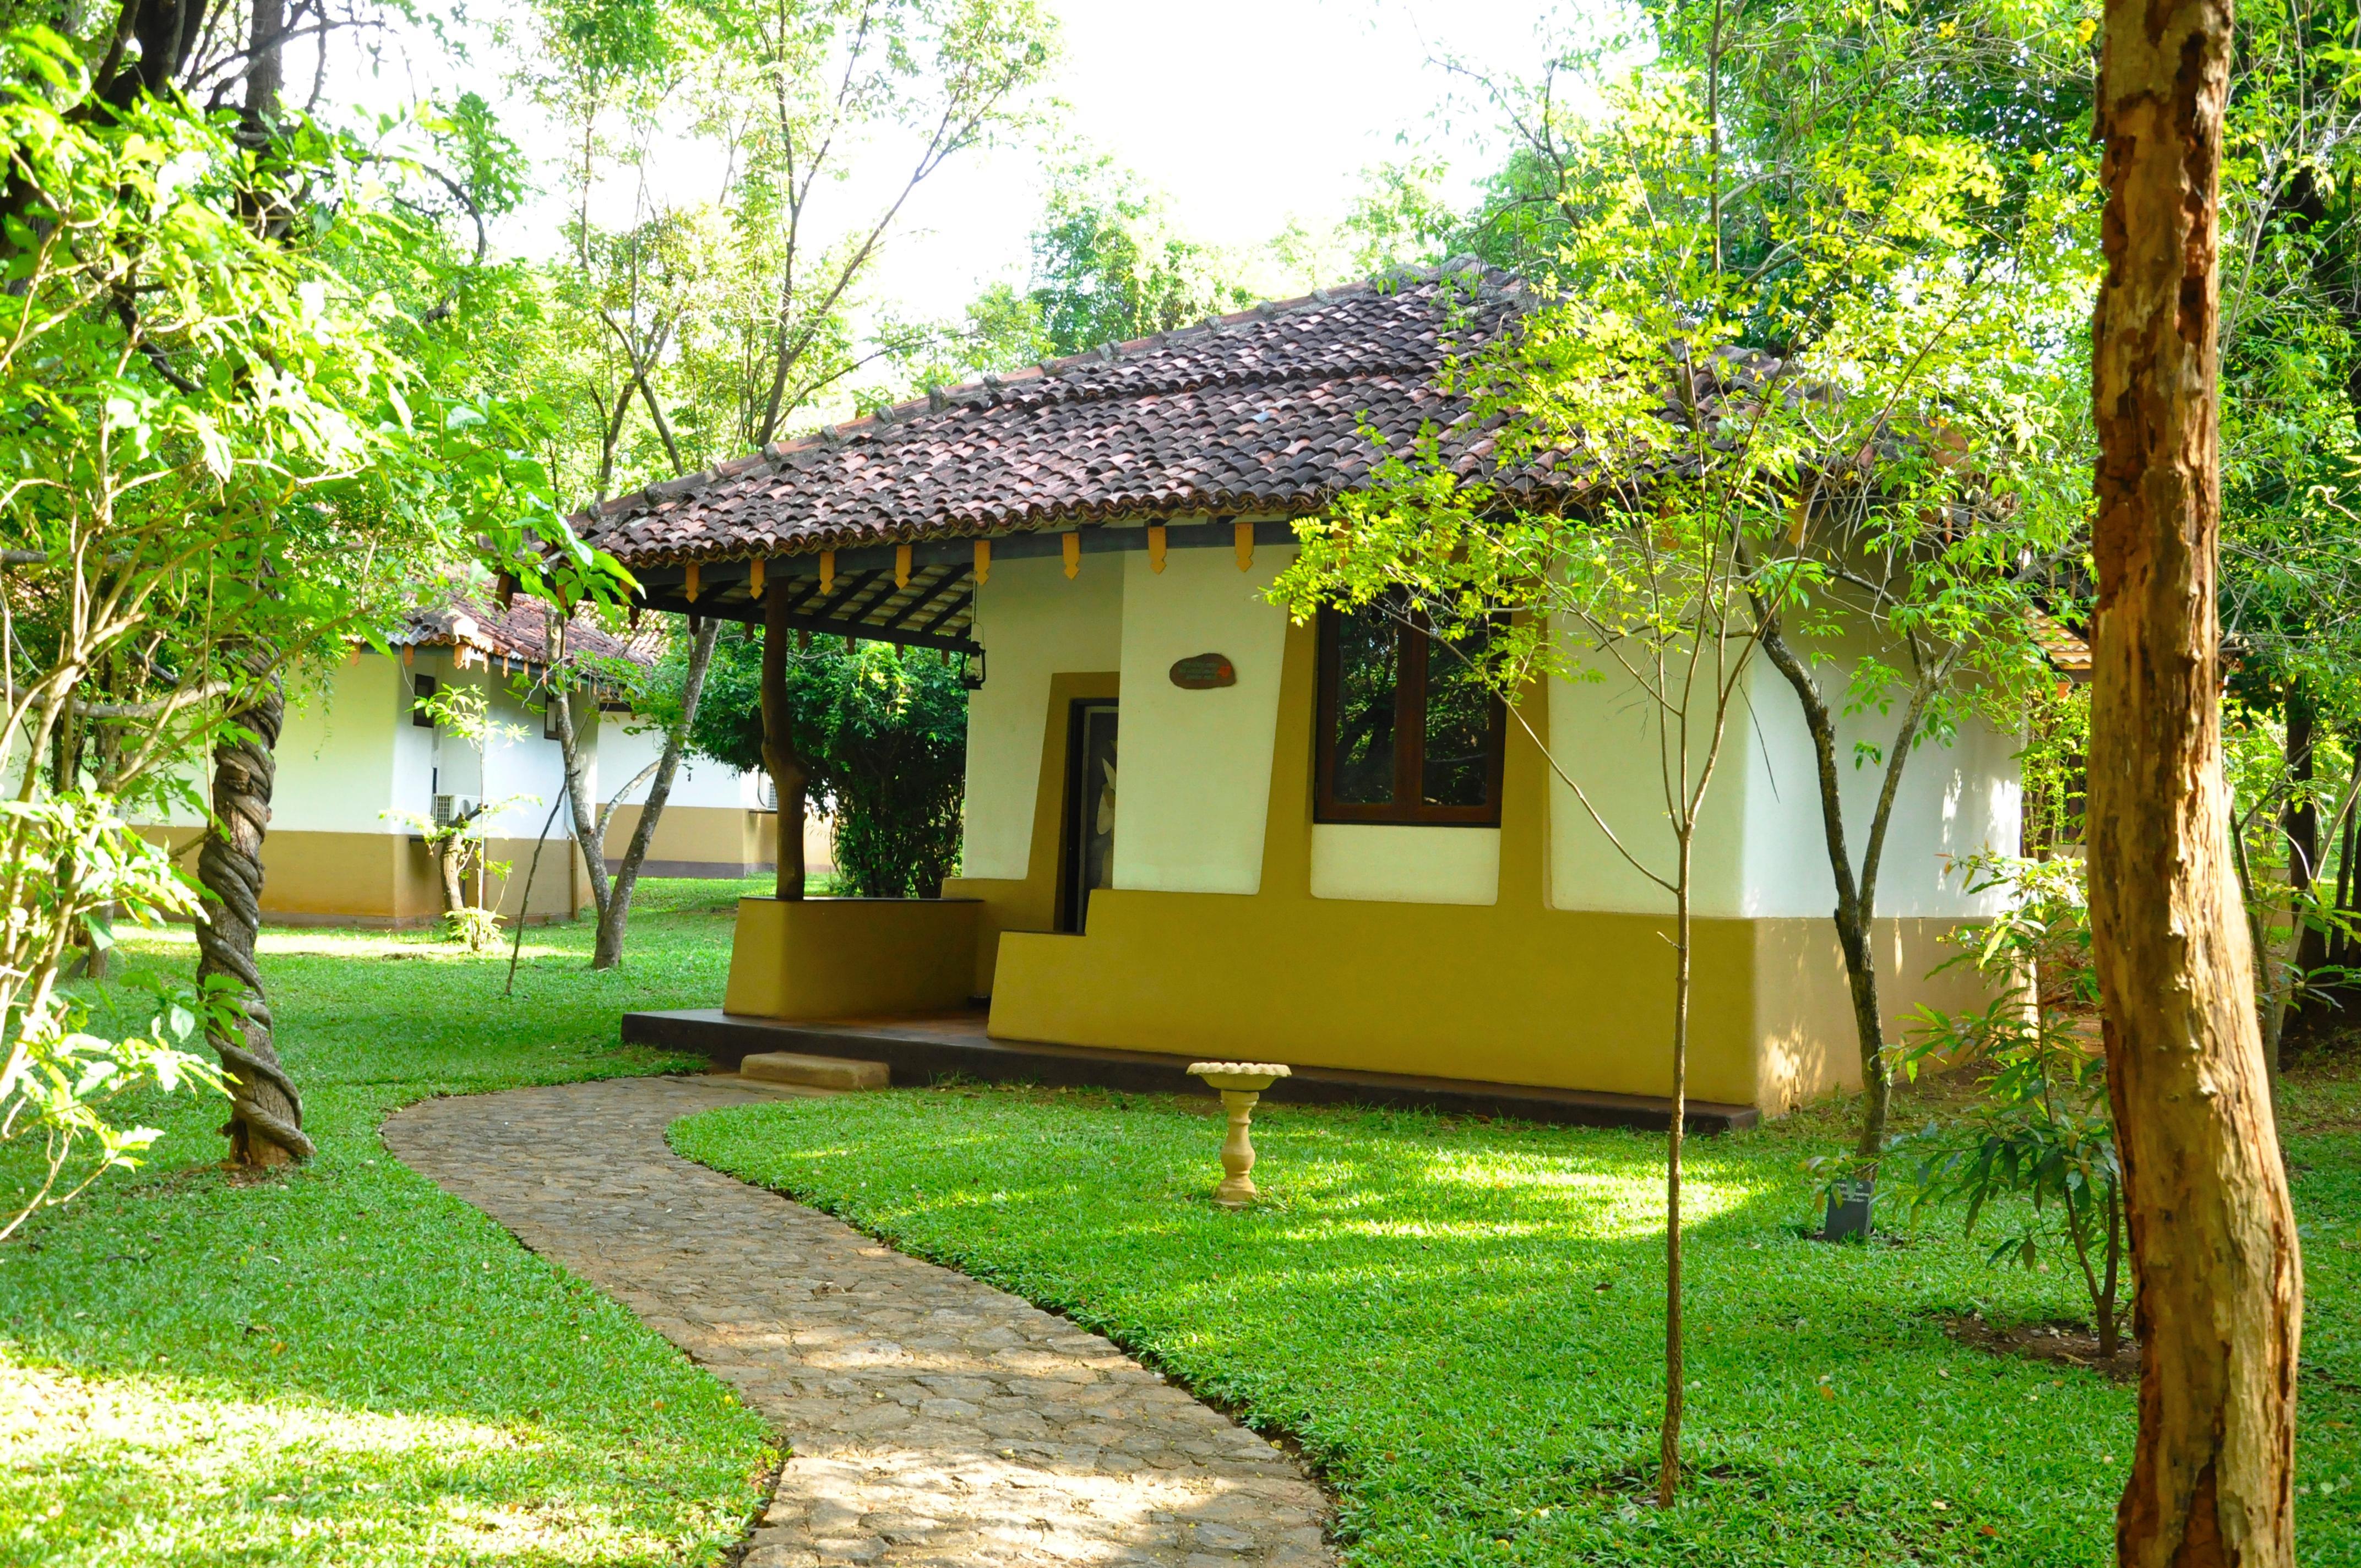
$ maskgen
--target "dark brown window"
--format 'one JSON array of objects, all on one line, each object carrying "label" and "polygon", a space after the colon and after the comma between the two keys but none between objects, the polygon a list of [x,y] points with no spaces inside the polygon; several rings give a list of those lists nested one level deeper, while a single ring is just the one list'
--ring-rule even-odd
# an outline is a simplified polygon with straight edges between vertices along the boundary
[{"label": "dark brown window", "polygon": [[1497,827],[1506,725],[1505,709],[1460,655],[1430,639],[1415,617],[1407,623],[1393,606],[1376,604],[1356,610],[1326,609],[1321,614],[1316,820]]}]

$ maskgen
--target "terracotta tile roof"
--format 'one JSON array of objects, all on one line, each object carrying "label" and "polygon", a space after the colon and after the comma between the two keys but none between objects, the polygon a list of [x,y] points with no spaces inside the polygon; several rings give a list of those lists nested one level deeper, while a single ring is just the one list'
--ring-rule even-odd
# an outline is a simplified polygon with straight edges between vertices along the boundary
[{"label": "terracotta tile roof", "polygon": [[2032,636],[2052,666],[2073,681],[2087,683],[2092,677],[2092,652],[2086,640],[2051,614],[2038,609],[2028,612],[2027,619]]},{"label": "terracotta tile roof", "polygon": [[[1434,385],[1445,357],[1491,341],[1532,301],[1510,275],[1466,261],[1234,313],[1197,326],[1103,348],[911,401],[615,500],[574,521],[586,538],[635,568],[1020,531],[1146,515],[1282,516],[1312,512],[1366,480],[1378,455],[1363,429],[1374,429],[1401,451],[1424,425],[1451,426],[1466,406]],[[1474,430],[1460,433],[1452,450],[1464,467],[1482,465],[1489,444]]]},{"label": "terracotta tile roof", "polygon": [[[515,662],[537,670],[546,657],[549,607],[543,601],[519,593],[503,608],[493,598],[454,587],[411,611],[388,639],[393,646],[464,647],[490,658]],[[617,660],[645,669],[653,667],[653,653],[606,630],[586,613],[581,613],[568,630],[569,663],[583,658]]]}]

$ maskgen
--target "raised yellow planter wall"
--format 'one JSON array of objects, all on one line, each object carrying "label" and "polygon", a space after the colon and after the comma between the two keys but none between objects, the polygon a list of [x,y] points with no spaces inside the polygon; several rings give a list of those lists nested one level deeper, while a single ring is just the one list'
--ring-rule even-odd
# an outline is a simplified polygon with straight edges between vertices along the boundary
[{"label": "raised yellow planter wall", "polygon": [[976,937],[983,905],[972,900],[814,899],[788,902],[750,896],[740,901],[724,1011],[728,1013],[801,1020],[938,1010],[963,1005],[973,992]]}]

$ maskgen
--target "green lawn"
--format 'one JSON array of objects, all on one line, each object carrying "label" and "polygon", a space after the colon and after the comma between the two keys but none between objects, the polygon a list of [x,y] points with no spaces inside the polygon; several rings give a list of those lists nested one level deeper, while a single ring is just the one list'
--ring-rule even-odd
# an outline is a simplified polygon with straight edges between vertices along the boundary
[{"label": "green lawn", "polygon": [[[1840,1146],[1840,1109],[1691,1146],[1689,1462],[1702,1471],[1675,1511],[1642,1506],[1653,1475],[1662,1348],[1661,1143],[1637,1135],[1281,1107],[1257,1116],[1264,1207],[1235,1216],[1208,1203],[1221,1125],[1203,1101],[965,1087],[730,1108],[675,1124],[681,1153],[815,1203],[907,1250],[957,1266],[1099,1329],[1267,1431],[1298,1441],[1338,1495],[1346,1559],[1363,1564],[2098,1564],[2111,1560],[2111,1512],[2132,1452],[2133,1393],[2089,1373],[1993,1357],[1948,1340],[1940,1317],[1980,1310],[1997,1321],[2076,1316],[2082,1309],[2066,1275],[1996,1269],[1949,1232],[1862,1248],[1802,1241],[1806,1156]],[[2292,1141],[2311,1275],[2299,1514],[2303,1563],[2361,1564],[2361,1086],[2350,1072],[2292,1086]]]},{"label": "green lawn", "polygon": [[[626,1311],[523,1250],[505,1232],[387,1156],[375,1130],[391,1110],[426,1096],[692,1066],[616,1045],[618,1015],[629,1007],[710,1004],[727,969],[732,883],[643,883],[626,970],[590,975],[588,925],[530,929],[514,1000],[500,995],[506,952],[478,959],[420,936],[269,931],[262,964],[320,1158],[291,1177],[240,1185],[219,1172],[221,1101],[151,1100],[146,1119],[168,1129],[148,1169],[106,1182],[0,1253],[0,1564],[123,1564],[719,1563],[741,1538],[776,1456],[763,1422]],[[194,950],[184,930],[133,944],[133,962],[190,969]],[[0,1162],[0,1184],[14,1186],[25,1167]]]},{"label": "green lawn", "polygon": [[[1637,1135],[1279,1108],[1257,1120],[1268,1206],[1237,1217],[1206,1204],[1219,1131],[1206,1102],[956,1088],[756,1106],[681,1124],[686,1152],[815,1201],[869,1229],[1072,1313],[1304,1445],[1339,1495],[1348,1558],[1362,1563],[2100,1563],[2130,1433],[2130,1395],[2082,1374],[1994,1361],[1943,1339],[1938,1314],[2069,1315],[2076,1305],[2067,1278],[1991,1270],[1957,1240],[1836,1249],[1799,1242],[1806,1157],[1838,1142],[1834,1113],[1695,1146],[1693,1499],[1669,1517],[1642,1506],[1653,1450],[1659,1273],[1657,1143]],[[530,931],[515,1000],[500,996],[503,956],[474,958],[421,937],[272,931],[264,964],[322,1158],[293,1176],[239,1185],[217,1171],[219,1102],[156,1101],[148,1114],[169,1132],[148,1170],[109,1182],[0,1253],[0,1564],[719,1563],[741,1535],[775,1455],[762,1423],[652,1333],[384,1155],[374,1130],[390,1111],[423,1096],[688,1066],[614,1044],[621,1010],[710,1003],[726,970],[730,884],[655,883],[642,894],[628,969],[590,976],[586,927]],[[2361,1563],[2361,1074],[2293,1084],[2290,1122],[2311,1266],[2301,1518],[2305,1563]],[[135,944],[135,960],[186,971],[193,951],[179,932]]]}]

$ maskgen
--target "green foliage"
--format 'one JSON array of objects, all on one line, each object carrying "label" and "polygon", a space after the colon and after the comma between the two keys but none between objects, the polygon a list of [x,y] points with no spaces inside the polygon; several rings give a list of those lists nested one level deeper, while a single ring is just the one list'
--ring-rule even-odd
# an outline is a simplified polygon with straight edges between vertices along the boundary
[{"label": "green foliage", "polygon": [[2361,208],[2353,192],[2361,173],[2361,55],[2351,48],[2357,13],[2350,0],[2320,5],[2271,0],[2238,11],[2239,60],[2224,125],[2222,365],[2223,623],[2241,647],[2232,691],[2247,705],[2272,710],[2298,680],[2325,714],[2348,723],[2361,718]]},{"label": "green foliage", "polygon": [[830,673],[822,708],[809,718],[818,752],[829,759],[828,785],[837,819],[834,846],[839,873],[851,893],[865,896],[939,896],[943,881],[955,872],[960,847],[964,784],[966,701],[956,666],[945,663],[931,651],[865,642]]},{"label": "green foliage", "polygon": [[[539,0],[527,13],[534,57],[525,85],[563,126],[566,260],[544,271],[535,292],[544,329],[519,345],[515,382],[534,388],[547,414],[537,447],[569,502],[606,497],[650,474],[674,476],[772,442],[826,407],[858,400],[864,374],[924,358],[944,335],[930,324],[902,322],[865,293],[870,271],[912,196],[950,163],[1023,123],[1049,60],[1053,24],[1030,0],[826,0],[798,5]],[[631,190],[628,214],[607,217],[599,192]],[[894,170],[880,188],[869,171]]]},{"label": "green foliage", "polygon": [[[781,1455],[768,1424],[620,1305],[525,1249],[502,1227],[400,1164],[378,1138],[386,1115],[421,1099],[596,1078],[701,1069],[703,1063],[618,1045],[620,1013],[709,1002],[725,980],[731,883],[646,883],[631,970],[588,973],[588,925],[533,927],[512,999],[500,993],[506,954],[476,956],[421,934],[266,929],[258,952],[289,1071],[302,1083],[317,1157],[300,1170],[253,1182],[219,1170],[221,1104],[212,1097],[139,1095],[132,1104],[160,1133],[141,1170],[38,1216],[0,1257],[0,1374],[13,1419],[0,1428],[0,1558],[33,1568],[178,1568],[263,1563],[311,1568],[423,1568],[484,1563],[612,1568],[719,1568],[740,1546]],[[194,953],[179,927],[126,937],[112,981],[81,992],[100,1034],[136,1033],[154,1008],[146,976],[185,977]],[[36,1150],[0,1149],[0,1192],[19,1192],[37,1174]]]},{"label": "green foliage", "polygon": [[2022,795],[2023,837],[2026,846],[2045,853],[2049,848],[2078,843],[2081,836],[2082,792],[2086,773],[2090,716],[2090,688],[2062,678],[2051,685],[2032,682],[2026,693],[2026,748],[2018,753]]},{"label": "green foliage", "polygon": [[[1865,621],[1923,663],[1981,670],[1983,681],[1937,681],[1924,733],[1941,738],[1972,701],[2004,708],[2042,669],[2023,619],[2040,581],[2025,569],[2070,549],[2086,485],[2072,432],[2081,407],[2059,388],[2055,355],[2078,305],[2051,243],[2074,213],[2056,200],[2015,217],[2008,245],[1979,225],[2004,182],[1984,150],[1963,139],[1894,133],[1809,148],[1785,176],[1774,269],[1745,268],[1734,249],[1745,221],[1723,197],[1754,172],[1719,147],[1706,80],[1676,70],[1598,82],[1603,109],[1550,131],[1561,200],[1550,269],[1565,290],[1525,317],[1512,341],[1460,363],[1451,379],[1499,429],[1481,471],[1461,474],[1432,445],[1385,455],[1373,488],[1302,530],[1303,550],[1277,591],[1295,610],[1400,593],[1446,630],[1488,622],[1486,670],[1510,701],[1537,672],[1596,679],[1595,661],[1643,685],[1661,686],[1659,650],[1755,635],[1766,615],[1822,646]],[[1850,664],[1849,708],[1882,711],[1919,675],[1875,655]],[[1587,492],[1576,511],[1528,505],[1514,479],[1528,463],[1584,475]]]},{"label": "green foliage", "polygon": [[106,797],[78,792],[43,800],[0,800],[0,839],[10,857],[0,864],[0,907],[5,907],[5,965],[0,971],[0,1149],[21,1138],[41,1144],[37,1178],[0,1202],[0,1240],[5,1240],[41,1208],[69,1201],[106,1173],[132,1169],[160,1134],[156,1127],[112,1120],[111,1103],[149,1086],[169,1095],[185,1085],[219,1092],[223,1082],[214,1063],[181,1048],[197,1036],[197,1001],[183,987],[154,986],[144,1026],[108,1037],[91,1032],[88,1006],[59,981],[62,961],[74,945],[96,953],[114,948],[117,919],[150,927],[199,912],[194,891],[160,850],[126,825]]},{"label": "green foliage", "polygon": [[[796,749],[811,769],[811,795],[834,817],[836,861],[844,890],[863,897],[937,896],[959,853],[964,780],[966,704],[958,669],[929,650],[865,641],[851,652],[835,639],[816,639],[810,648],[791,652],[786,663],[787,714]],[[763,772],[760,639],[751,634],[719,642],[689,740],[696,751],[741,771]]]},{"label": "green foliage", "polygon": [[1032,277],[1027,297],[1038,313],[1041,334],[1051,355],[1064,356],[1105,343],[1152,335],[1250,304],[1248,292],[1224,278],[1215,254],[1174,231],[1159,198],[1109,158],[1079,159],[1050,172],[1050,195],[1041,225],[1032,236]]},{"label": "green foliage", "polygon": [[[2002,1326],[2075,1315],[2081,1289],[2055,1272],[1994,1271],[1956,1234],[1835,1248],[1798,1237],[1796,1158],[1849,1146],[1846,1113],[1838,1105],[1692,1145],[1689,1369],[1696,1482],[1672,1510],[1648,1507],[1664,1255],[1655,1140],[1628,1133],[1266,1102],[1254,1118],[1263,1204],[1242,1215],[1212,1205],[1223,1127],[1211,1099],[1010,1089],[900,1090],[721,1112],[675,1124],[681,1153],[819,1206],[902,1249],[956,1266],[1101,1332],[1268,1436],[1298,1444],[1337,1498],[1333,1536],[1345,1561],[1372,1568],[1896,1564],[2079,1568],[2107,1560],[2136,1421],[2134,1389],[2072,1367],[1994,1357],[1945,1335],[1941,1319],[1975,1312]],[[2297,1523],[2305,1563],[2342,1563],[2361,1526],[2361,1176],[2350,1091],[2289,1080],[2316,1132],[2293,1142],[2296,1202],[2310,1244]]]},{"label": "green foliage", "polygon": [[1971,966],[1990,991],[1983,1009],[1954,1014],[1921,1006],[1916,1038],[1903,1058],[1908,1073],[1965,1062],[1977,1064],[1977,1097],[1964,1113],[1896,1142],[1895,1151],[1908,1162],[1918,1207],[1960,1202],[1968,1234],[2000,1200],[2019,1199],[1990,1258],[2047,1268],[2045,1248],[2068,1250],[2088,1291],[2103,1354],[2114,1354],[2119,1330],[2117,1301],[2125,1243],[2122,1175],[2102,1050],[2092,1030],[2099,1003],[2081,860],[2064,857],[2041,861],[1988,854],[1960,866],[1969,894],[1999,894],[2004,908],[1983,929],[1961,934],[1968,949],[1950,962]]}]

